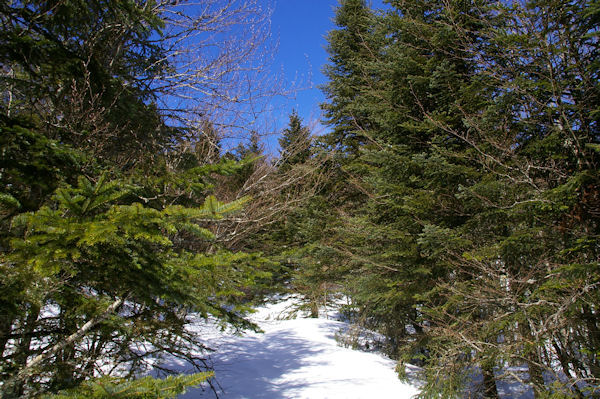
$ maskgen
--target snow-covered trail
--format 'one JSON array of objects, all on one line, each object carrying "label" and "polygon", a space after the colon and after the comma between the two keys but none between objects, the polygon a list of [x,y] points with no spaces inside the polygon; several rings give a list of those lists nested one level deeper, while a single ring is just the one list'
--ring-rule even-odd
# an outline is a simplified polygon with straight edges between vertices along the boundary
[{"label": "snow-covered trail", "polygon": [[[280,321],[277,317],[289,302],[263,307],[251,318],[266,332],[262,334],[248,333],[243,336],[217,335],[209,338],[209,344],[217,350],[211,356],[219,389],[217,393],[222,399],[273,399],[290,398],[331,399],[409,398],[418,393],[416,386],[400,383],[394,370],[395,362],[376,353],[361,352],[339,346],[334,336],[345,324],[336,320],[301,318]],[[214,398],[215,394],[205,388],[204,392],[201,388],[188,391],[182,398]]]}]

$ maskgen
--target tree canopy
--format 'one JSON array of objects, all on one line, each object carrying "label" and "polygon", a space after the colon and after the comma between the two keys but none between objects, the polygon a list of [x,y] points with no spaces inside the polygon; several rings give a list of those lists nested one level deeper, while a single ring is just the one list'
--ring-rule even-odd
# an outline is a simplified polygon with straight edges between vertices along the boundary
[{"label": "tree canopy", "polygon": [[485,397],[498,397],[497,381],[515,377],[514,367],[527,365],[529,377],[515,376],[533,387],[537,395],[586,395],[598,385],[598,323],[593,319],[598,307],[598,151],[598,57],[597,8],[593,2],[391,1],[385,11],[370,10],[364,1],[341,1],[336,14],[337,29],[329,33],[325,115],[332,130],[323,141],[340,152],[343,193],[358,192],[352,206],[345,205],[336,239],[326,241],[345,271],[344,290],[352,300],[357,321],[386,335],[388,351],[403,361],[423,365],[424,397],[461,395],[467,387],[474,366],[484,375],[480,390]]},{"label": "tree canopy", "polygon": [[[158,397],[172,397],[210,377],[207,373],[158,381],[148,378],[128,383],[147,372],[151,363],[165,374],[172,372],[160,364],[165,355],[180,357],[202,372],[209,368],[194,353],[209,350],[186,328],[191,313],[236,327],[253,328],[243,317],[246,306],[242,300],[255,280],[266,278],[261,255],[232,251],[219,234],[230,215],[239,213],[250,198],[243,196],[224,202],[215,196],[224,178],[240,172],[244,165],[226,159],[205,144],[218,142],[220,124],[244,117],[243,105],[236,116],[227,95],[238,94],[237,105],[253,100],[260,87],[230,89],[262,48],[259,41],[242,43],[240,34],[251,40],[265,19],[256,3],[233,4],[212,0],[198,8],[191,2],[119,1],[30,1],[3,2],[0,6],[0,85],[2,93],[0,104],[0,187],[2,232],[0,236],[1,301],[0,322],[0,384],[3,398],[32,397],[41,393],[83,397],[108,397],[110,390],[121,392],[122,397]],[[217,41],[211,32],[227,24],[238,27],[226,40],[236,40],[235,48]],[[202,53],[182,64],[182,57],[209,45]],[[207,93],[189,97],[189,89]],[[105,380],[93,382],[102,374]]]},{"label": "tree canopy", "polygon": [[[537,397],[597,397],[600,383],[600,263],[600,117],[598,1],[387,0],[385,9],[373,10],[365,0],[340,0],[328,39],[323,115],[329,132],[316,138],[295,110],[281,133],[279,158],[264,153],[263,133],[249,123],[276,87],[261,76],[268,16],[257,1],[26,1],[0,3],[0,397],[174,397],[190,386],[209,381],[213,374],[197,353],[211,350],[186,327],[191,319],[210,319],[233,328],[254,328],[243,316],[254,298],[278,289],[299,293],[313,317],[337,294],[347,298],[343,313],[360,326],[380,332],[386,352],[397,360],[402,379],[406,362],[421,366],[422,397],[499,397],[499,383],[515,381],[530,387]],[[144,376],[151,365],[165,375],[174,373],[160,362],[168,355],[190,362],[199,374],[158,379]],[[231,152],[223,151],[223,137],[244,132]]]}]

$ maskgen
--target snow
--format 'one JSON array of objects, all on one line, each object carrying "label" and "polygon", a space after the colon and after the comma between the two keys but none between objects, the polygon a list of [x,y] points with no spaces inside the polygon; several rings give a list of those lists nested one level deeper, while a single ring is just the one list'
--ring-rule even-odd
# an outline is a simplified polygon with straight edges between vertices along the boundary
[{"label": "snow", "polygon": [[[334,336],[348,327],[345,322],[324,318],[305,318],[301,315],[291,319],[284,318],[294,304],[293,298],[262,307],[250,317],[265,333],[248,332],[237,336],[227,332],[217,334],[215,330],[206,331],[206,325],[194,327],[208,339],[208,345],[216,349],[210,358],[216,376],[213,382],[219,398],[228,399],[264,399],[301,398],[320,399],[333,398],[337,399],[392,398],[399,399],[412,397],[419,393],[416,386],[400,382],[395,371],[395,362],[378,353],[358,351],[340,346]],[[214,398],[215,394],[206,386],[187,391],[180,399]]]}]

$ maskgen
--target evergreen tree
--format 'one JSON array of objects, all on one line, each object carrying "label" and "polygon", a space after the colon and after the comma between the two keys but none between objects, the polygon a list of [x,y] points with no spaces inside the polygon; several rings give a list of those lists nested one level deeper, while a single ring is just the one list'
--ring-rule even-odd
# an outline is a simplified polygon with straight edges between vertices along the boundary
[{"label": "evergreen tree", "polygon": [[311,155],[311,142],[310,131],[307,127],[302,125],[302,121],[295,110],[290,114],[288,127],[283,130],[279,143],[281,148],[280,153],[280,161],[278,166],[280,170],[285,171],[297,164],[305,163]]},{"label": "evergreen tree", "polygon": [[5,69],[12,72],[2,78],[2,90],[8,97],[2,106],[6,115],[29,114],[33,109],[42,122],[39,126],[47,137],[89,152],[96,158],[117,161],[121,167],[126,167],[144,154],[154,153],[169,141],[173,131],[162,126],[155,109],[153,93],[149,83],[159,75],[164,67],[164,50],[150,38],[154,33],[159,35],[164,23],[151,7],[140,5],[132,6],[129,1],[70,2],[44,2],[34,1],[3,3],[1,10],[0,61]]},{"label": "evergreen tree", "polygon": [[378,32],[375,16],[363,0],[342,0],[336,11],[334,22],[338,28],[328,33],[328,49],[330,63],[324,67],[323,71],[329,82],[322,87],[328,102],[322,105],[326,122],[333,127],[333,132],[327,135],[326,140],[331,148],[342,150],[340,154],[349,155],[356,155],[361,145],[366,144],[365,130],[371,129],[374,119],[370,117],[370,110],[364,105],[364,97],[369,95],[370,88],[377,84],[377,80],[371,73],[370,67],[377,58],[382,37]]},{"label": "evergreen tree", "polygon": [[[593,40],[595,27],[586,3],[549,2],[510,5],[494,4],[494,10],[501,10],[505,17],[483,26],[487,41],[473,45],[477,58],[490,60],[478,72],[478,83],[494,94],[478,114],[462,113],[476,129],[469,136],[455,131],[456,135],[473,146],[472,156],[486,173],[477,184],[463,190],[460,197],[473,207],[471,220],[458,232],[468,244],[445,250],[455,267],[455,279],[451,284],[440,284],[441,296],[427,312],[436,319],[438,328],[432,331],[437,341],[436,350],[443,360],[437,364],[437,371],[447,362],[457,362],[449,358],[449,347],[471,353],[480,362],[503,368],[527,362],[531,385],[538,396],[553,390],[555,395],[583,396],[592,390],[598,378],[597,358],[586,354],[598,351],[596,323],[590,323],[589,308],[597,306],[598,297],[585,291],[598,282],[598,273],[592,272],[597,264],[597,247],[579,244],[597,240],[598,224],[594,193],[598,183],[596,170],[597,154],[592,149],[598,139],[597,125],[592,116],[597,105],[597,54]],[[551,374],[553,382],[549,387],[546,380]],[[456,370],[465,369],[459,361]],[[560,382],[559,373],[568,376]]]},{"label": "evergreen tree", "polygon": [[[341,73],[330,73],[326,92],[331,102],[325,106],[334,129],[328,140],[351,154],[351,160],[340,163],[347,182],[365,194],[344,209],[346,219],[330,247],[342,257],[338,264],[347,266],[345,287],[365,324],[386,334],[392,354],[402,355],[405,361],[420,361],[427,381],[422,395],[461,395],[475,363],[483,374],[482,394],[497,398],[497,371],[526,362],[529,368],[529,382],[539,395],[549,389],[541,376],[562,373],[570,377],[565,384],[555,380],[555,394],[578,394],[577,379],[589,388],[597,381],[596,354],[596,323],[590,323],[589,311],[597,306],[597,296],[587,293],[599,281],[593,265],[597,265],[597,246],[584,244],[597,240],[596,112],[597,102],[595,8],[589,3],[531,2],[509,6],[500,2],[392,1],[390,12],[363,25],[361,40],[349,40],[347,25],[330,34],[331,71],[350,71],[362,71],[354,81]],[[342,135],[352,118],[362,140]],[[348,12],[350,2],[343,2],[337,13]],[[370,58],[357,43],[369,43]],[[342,58],[339,49],[350,49]],[[566,326],[579,326],[567,332]]]},{"label": "evergreen tree", "polygon": [[43,399],[130,399],[139,398],[143,399],[164,398],[175,398],[185,392],[185,387],[196,385],[206,380],[212,374],[206,373],[191,375],[171,376],[161,380],[149,377],[141,378],[135,381],[121,381],[109,378],[104,378],[91,382],[86,382],[76,389],[65,391],[55,395],[44,395]]},{"label": "evergreen tree", "polygon": [[[206,374],[154,382],[151,378],[130,382],[146,371],[151,357],[157,366],[166,355],[176,356],[201,370],[207,368],[193,354],[208,349],[185,328],[193,311],[200,318],[214,317],[235,327],[254,327],[241,317],[246,309],[242,299],[256,278],[267,278],[261,270],[265,260],[258,255],[229,251],[218,234],[226,216],[239,211],[249,200],[245,196],[225,204],[215,197],[222,176],[238,173],[242,165],[224,159],[193,141],[194,130],[155,105],[163,89],[156,82],[167,79],[179,65],[169,64],[172,35],[162,36],[162,29],[169,29],[165,3],[118,1],[32,1],[0,3],[0,61],[2,65],[0,109],[0,225],[0,291],[0,390],[2,398],[32,397],[44,393],[108,396],[111,392],[148,397],[172,396],[205,379]],[[124,380],[92,381],[106,364]],[[205,122],[206,137],[213,133],[210,122]],[[141,351],[140,345],[151,345],[153,350]],[[196,18],[198,25],[204,22],[205,15]]]},{"label": "evergreen tree", "polygon": [[261,142],[261,139],[257,131],[251,131],[250,135],[247,143],[243,142],[239,143],[235,150],[235,156],[240,160],[249,159],[253,159],[264,155],[264,146]]},{"label": "evergreen tree", "polygon": [[223,182],[223,188],[228,192],[222,194],[228,198],[238,198],[242,195],[246,195],[249,188],[256,180],[260,178],[259,174],[266,168],[267,163],[265,158],[264,147],[258,132],[252,130],[247,142],[240,142],[236,148],[231,152],[225,154],[224,158],[230,157],[238,161],[238,168],[235,173],[230,174]]},{"label": "evergreen tree", "polygon": [[[457,186],[473,173],[469,164],[453,155],[451,151],[461,151],[461,145],[448,136],[447,132],[431,123],[426,113],[452,115],[452,99],[457,97],[459,88],[469,79],[469,65],[458,57],[451,57],[446,53],[447,43],[453,39],[445,36],[443,11],[430,12],[431,8],[421,2],[413,3],[395,3],[397,10],[377,18],[371,17],[371,26],[365,26],[361,41],[380,51],[372,51],[369,57],[348,56],[369,79],[351,87],[361,95],[357,102],[363,111],[362,133],[366,138],[355,159],[342,165],[356,190],[369,194],[358,201],[354,208],[344,214],[354,216],[346,219],[334,247],[351,269],[347,277],[347,287],[363,321],[385,333],[389,339],[389,350],[396,354],[402,342],[415,340],[404,327],[411,326],[411,331],[422,331],[417,307],[420,296],[432,288],[436,280],[448,273],[445,264],[422,254],[417,239],[428,226],[446,226],[461,223],[452,213],[459,205],[452,199]],[[356,106],[350,103],[337,109],[348,117],[354,115]],[[431,32],[440,43],[428,42]],[[461,118],[455,117],[450,123],[461,125]],[[341,26],[340,35],[344,34],[346,28]],[[331,70],[340,68],[337,62]]]}]

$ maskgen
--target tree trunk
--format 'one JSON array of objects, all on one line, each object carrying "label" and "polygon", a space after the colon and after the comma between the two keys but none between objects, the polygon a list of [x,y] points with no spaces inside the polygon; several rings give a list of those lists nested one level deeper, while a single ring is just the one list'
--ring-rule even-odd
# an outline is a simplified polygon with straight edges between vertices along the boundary
[{"label": "tree trunk", "polygon": [[529,320],[528,322],[520,323],[523,339],[530,347],[528,351],[523,355],[527,361],[529,376],[529,381],[535,393],[535,397],[539,397],[541,393],[545,391],[545,386],[541,366],[542,362],[538,346],[540,344],[536,336],[535,331],[531,324],[535,321]]},{"label": "tree trunk", "polygon": [[319,316],[319,306],[318,299],[312,299],[310,303],[310,317],[313,318],[318,318]]},{"label": "tree trunk", "polygon": [[499,396],[497,388],[496,381],[492,365],[486,365],[482,366],[483,382],[483,394],[485,398],[490,399],[499,399]]},{"label": "tree trunk", "polygon": [[45,361],[49,359],[57,354],[66,347],[70,346],[82,338],[95,326],[104,320],[118,308],[125,300],[120,298],[112,303],[103,313],[91,319],[78,330],[71,335],[35,357],[27,363],[23,362],[23,367],[4,384],[1,399],[7,399],[17,398],[19,396],[10,396],[15,387],[22,387],[24,382],[34,373],[35,368]]},{"label": "tree trunk", "polygon": [[[26,364],[28,358],[31,354],[31,344],[33,333],[37,325],[37,321],[40,311],[40,307],[31,303],[22,331],[22,336],[17,345],[15,352],[13,364],[16,369],[15,372],[22,365]],[[18,398],[23,395],[25,383],[28,379],[24,378],[19,380],[14,380],[10,379],[2,386],[1,399],[9,399]]]},{"label": "tree trunk", "polygon": [[5,349],[9,339],[8,338],[10,334],[15,321],[13,315],[9,314],[10,315],[0,316],[0,358],[3,358]]},{"label": "tree trunk", "polygon": [[[567,358],[564,352],[555,338],[552,338],[552,345],[555,351],[562,368],[563,372],[570,380],[574,380]],[[584,399],[584,396],[580,389],[575,385],[573,385],[572,388],[575,392],[578,399]]]}]

